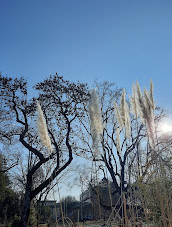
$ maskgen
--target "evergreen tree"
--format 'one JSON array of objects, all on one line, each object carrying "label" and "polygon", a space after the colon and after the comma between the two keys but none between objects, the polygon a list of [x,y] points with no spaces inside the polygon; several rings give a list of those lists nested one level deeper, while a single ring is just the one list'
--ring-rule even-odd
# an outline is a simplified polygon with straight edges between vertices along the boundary
[{"label": "evergreen tree", "polygon": [[10,186],[10,182],[8,174],[4,171],[4,163],[3,159],[4,159],[2,154],[0,154],[0,211],[1,209],[0,216],[0,223],[5,224],[5,226],[9,226],[15,219],[16,225],[18,220],[20,219],[20,202],[19,197]]}]

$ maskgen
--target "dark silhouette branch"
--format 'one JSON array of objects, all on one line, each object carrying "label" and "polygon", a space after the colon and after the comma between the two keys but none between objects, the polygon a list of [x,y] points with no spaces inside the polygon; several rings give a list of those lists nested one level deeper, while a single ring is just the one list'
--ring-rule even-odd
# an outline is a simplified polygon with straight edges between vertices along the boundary
[{"label": "dark silhouette branch", "polygon": [[59,168],[58,164],[55,169],[53,171],[50,177],[47,179],[36,188],[32,191],[31,192],[31,196],[30,194],[31,199],[35,197],[37,195],[53,181],[56,177],[58,175],[70,164],[73,158],[72,155],[72,150],[71,146],[69,142],[70,128],[70,123],[68,120],[67,124],[68,122],[68,128],[66,136],[66,145],[68,149],[69,154],[69,158],[67,162],[61,167]]}]

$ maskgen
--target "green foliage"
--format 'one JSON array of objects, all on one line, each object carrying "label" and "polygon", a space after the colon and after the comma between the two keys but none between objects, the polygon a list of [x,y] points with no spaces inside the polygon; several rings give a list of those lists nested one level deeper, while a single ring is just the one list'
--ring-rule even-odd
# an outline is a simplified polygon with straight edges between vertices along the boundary
[{"label": "green foliage", "polygon": [[0,202],[4,201],[5,199],[5,190],[9,183],[9,179],[7,174],[3,172],[3,157],[0,153]]},{"label": "green foliage", "polygon": [[36,227],[37,225],[37,221],[35,209],[33,200],[32,200],[30,209],[30,213],[27,225],[27,227]]},{"label": "green foliage", "polygon": [[0,223],[3,223],[8,226],[11,223],[20,219],[20,204],[19,195],[16,194],[10,187],[10,183],[9,178],[6,172],[3,172],[4,167],[3,162],[3,157],[0,153],[0,211],[1,209],[0,216]]},{"label": "green foliage", "polygon": [[49,219],[52,214],[51,212],[52,212],[50,207],[46,206],[43,204],[39,204],[38,207],[39,219],[39,223],[46,223]]}]

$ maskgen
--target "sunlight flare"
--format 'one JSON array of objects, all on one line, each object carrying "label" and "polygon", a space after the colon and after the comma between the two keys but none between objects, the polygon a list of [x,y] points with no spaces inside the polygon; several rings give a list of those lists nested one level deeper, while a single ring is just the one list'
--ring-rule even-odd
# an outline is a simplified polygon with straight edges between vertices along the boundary
[{"label": "sunlight flare", "polygon": [[162,122],[159,127],[159,130],[163,133],[167,134],[168,133],[172,133],[172,122]]}]

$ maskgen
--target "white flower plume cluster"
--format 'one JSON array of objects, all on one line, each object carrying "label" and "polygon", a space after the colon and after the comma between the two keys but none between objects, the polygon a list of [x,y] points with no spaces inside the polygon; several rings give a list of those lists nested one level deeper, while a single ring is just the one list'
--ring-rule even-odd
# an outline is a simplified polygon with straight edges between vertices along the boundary
[{"label": "white flower plume cluster", "polygon": [[146,125],[148,134],[149,142],[151,147],[154,148],[154,116],[155,104],[153,96],[153,84],[151,80],[150,85],[150,91],[147,91],[145,87],[144,91],[143,94],[142,94],[139,83],[137,81],[136,86],[136,91],[135,89],[135,85],[133,85],[133,95],[131,99],[130,100],[132,113],[134,114],[135,118],[137,118],[139,117],[141,122],[145,125]]},{"label": "white flower plume cluster", "polygon": [[120,130],[122,130],[124,126],[123,123],[120,111],[116,102],[114,100],[113,104],[114,102],[114,107],[116,119]]},{"label": "white flower plume cluster", "polygon": [[122,97],[121,96],[120,110],[123,122],[123,123],[125,130],[125,136],[128,138],[130,138],[131,134],[131,124],[129,112],[129,107],[126,101],[125,95],[126,96],[125,90],[123,90]]},{"label": "white flower plume cluster", "polygon": [[116,148],[119,153],[120,155],[121,153],[121,142],[119,129],[117,127],[116,132]]},{"label": "white flower plume cluster", "polygon": [[131,109],[131,113],[134,114],[134,115],[137,120],[138,116],[138,113],[139,115],[138,110],[138,103],[136,89],[134,84],[133,83],[132,90],[132,97],[130,99]]},{"label": "white flower plume cluster", "polygon": [[154,111],[156,107],[154,100],[153,93],[153,83],[151,79],[150,84],[150,89],[149,93],[150,99],[152,103],[152,107]]},{"label": "white flower plume cluster", "polygon": [[52,150],[51,141],[49,136],[48,133],[47,125],[44,117],[43,112],[40,105],[38,101],[37,100],[37,104],[38,118],[37,120],[38,124],[38,130],[41,141],[44,146],[47,147],[48,151],[51,152]]},{"label": "white flower plume cluster", "polygon": [[99,152],[99,146],[101,139],[103,129],[101,116],[101,112],[99,106],[98,97],[96,93],[96,90],[91,90],[91,96],[89,106],[90,125],[91,130],[91,134],[93,142],[93,147],[96,153],[95,154],[96,156]]},{"label": "white flower plume cluster", "polygon": [[[134,84],[132,88],[133,93],[130,99],[130,109],[126,99],[126,94],[124,89],[123,91],[119,106],[114,100],[114,108],[117,125],[116,132],[115,130],[116,136],[116,148],[120,155],[121,151],[121,147],[120,134],[121,131],[125,132],[125,137],[130,140],[131,136],[131,125],[130,112],[145,125],[147,129],[148,137],[151,148],[155,148],[154,135],[154,115],[155,105],[153,95],[153,84],[151,80],[150,86],[150,90],[148,92],[145,88],[143,94],[142,94],[139,83]],[[99,151],[99,147],[102,136],[103,127],[102,125],[101,112],[99,106],[98,98],[95,90],[91,90],[91,96],[89,106],[90,124],[93,143],[93,147],[98,155]]]},{"label": "white flower plume cluster", "polygon": [[118,106],[114,101],[114,107],[116,119],[120,130],[125,129],[125,136],[128,138],[130,138],[131,132],[131,127],[129,111],[129,107],[126,101],[125,95],[126,97],[125,91],[124,89],[121,97],[120,107],[118,107]]}]

